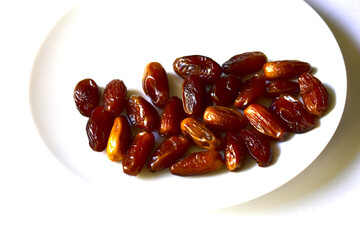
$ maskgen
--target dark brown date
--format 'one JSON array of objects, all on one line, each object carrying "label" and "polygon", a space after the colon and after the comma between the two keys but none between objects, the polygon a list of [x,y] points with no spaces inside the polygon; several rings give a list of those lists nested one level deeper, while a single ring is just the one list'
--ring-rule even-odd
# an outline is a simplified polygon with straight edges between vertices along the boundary
[{"label": "dark brown date", "polygon": [[181,132],[180,128],[180,124],[183,119],[187,117],[187,116],[183,109],[182,100],[175,96],[168,100],[161,115],[159,131],[158,131],[160,136],[165,137],[163,136],[179,135]]},{"label": "dark brown date", "polygon": [[150,97],[154,105],[160,108],[163,108],[169,98],[169,87],[167,75],[165,70],[161,64],[157,62],[150,62],[145,68],[142,81],[142,86],[144,91],[146,95]]},{"label": "dark brown date", "polygon": [[303,133],[309,131],[315,127],[316,123],[315,119],[306,109],[302,102],[292,96],[288,94],[282,94],[281,96],[274,100],[271,104],[269,109],[277,115],[288,128],[292,131],[296,133]]},{"label": "dark brown date", "polygon": [[275,98],[279,96],[284,93],[295,95],[299,93],[300,89],[299,84],[298,82],[290,81],[279,80],[275,80],[266,84],[266,89],[265,96],[269,98]]},{"label": "dark brown date", "polygon": [[127,101],[125,106],[127,115],[131,123],[135,126],[143,130],[148,131],[153,131],[158,128],[160,121],[160,117],[156,109],[147,101],[142,97],[140,96],[131,95]]},{"label": "dark brown date", "polygon": [[73,97],[77,108],[80,113],[84,116],[89,117],[92,111],[99,105],[100,99],[100,90],[97,85],[95,81],[91,79],[84,79],[80,81],[79,81],[75,87]]},{"label": "dark brown date", "polygon": [[122,163],[124,173],[129,174],[127,175],[137,176],[145,165],[153,149],[155,143],[155,139],[153,133],[145,131],[141,131],[133,137],[132,141],[125,157]]},{"label": "dark brown date", "polygon": [[106,148],[109,136],[114,122],[115,116],[111,113],[106,110],[103,106],[97,106],[92,112],[89,118],[86,126],[86,130],[89,141],[89,144],[91,148],[95,151],[101,152],[102,151]]},{"label": "dark brown date", "polygon": [[173,66],[174,71],[181,77],[185,79],[188,76],[192,75],[197,77],[201,79],[206,83],[213,83],[219,79],[222,73],[222,67],[216,62],[212,59],[208,57],[199,55],[192,55],[188,56],[180,57],[174,61]]},{"label": "dark brown date", "polygon": [[243,75],[253,73],[262,69],[263,64],[267,63],[267,58],[265,54],[261,52],[257,51],[253,51],[255,52],[247,52],[240,54],[234,56],[227,61],[222,65],[223,71],[225,74],[230,73],[239,74]]},{"label": "dark brown date", "polygon": [[152,155],[147,165],[148,169],[153,172],[158,171],[171,166],[178,160],[183,157],[185,153],[188,149],[191,143],[186,137],[181,135],[179,136],[171,136],[162,141]]},{"label": "dark brown date", "polygon": [[222,106],[227,106],[225,107],[231,106],[234,102],[237,96],[240,89],[242,82],[242,78],[238,75],[232,74],[228,74],[220,77],[220,79],[213,85],[209,91],[210,97],[213,102],[217,105]]},{"label": "dark brown date", "polygon": [[266,81],[263,75],[257,74],[256,75],[244,82],[242,86],[234,103],[234,106],[240,109],[245,109],[247,106],[256,101],[263,96],[264,96],[265,91],[265,87]]},{"label": "dark brown date", "polygon": [[114,79],[107,84],[104,90],[103,96],[104,106],[107,111],[111,112],[116,116],[120,115],[124,108],[126,100],[127,92],[127,88],[122,80],[116,79]]},{"label": "dark brown date", "polygon": [[233,131],[239,131],[247,126],[247,118],[238,111],[238,110],[227,107],[217,106],[208,106],[205,110],[203,115],[203,119],[206,124],[207,125],[212,128],[222,131],[226,132]]},{"label": "dark brown date", "polygon": [[225,140],[225,145],[224,156],[225,164],[228,169],[228,170],[233,172],[238,170],[243,166],[246,156],[246,151],[245,146],[243,140],[240,136],[233,133],[226,133]]},{"label": "dark brown date", "polygon": [[268,62],[263,65],[263,69],[264,75],[267,80],[272,80],[279,79],[286,80],[291,79],[297,77],[306,72],[308,72],[311,70],[311,66],[309,63],[295,60],[285,60],[281,61],[278,61]]},{"label": "dark brown date", "polygon": [[192,75],[187,77],[186,77],[183,83],[182,88],[182,96],[183,108],[186,114],[190,116],[198,117],[202,116],[204,110],[207,102],[207,94],[205,86],[201,80],[201,79]]}]

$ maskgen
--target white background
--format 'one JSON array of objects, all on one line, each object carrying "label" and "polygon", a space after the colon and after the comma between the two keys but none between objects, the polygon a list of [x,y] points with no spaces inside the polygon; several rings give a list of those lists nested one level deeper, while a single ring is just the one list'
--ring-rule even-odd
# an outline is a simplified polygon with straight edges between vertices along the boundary
[{"label": "white background", "polygon": [[348,96],[343,118],[335,135],[321,155],[303,172],[285,185],[266,195],[246,203],[222,210],[195,212],[177,212],[176,207],[165,209],[154,209],[146,204],[146,198],[143,206],[122,211],[112,208],[112,199],[105,199],[101,196],[96,196],[72,173],[65,168],[45,147],[32,122],[28,96],[29,79],[34,59],[38,50],[50,29],[63,14],[76,5],[80,1],[46,1],[42,0],[22,1],[18,0],[8,1],[0,0],[0,78],[2,90],[0,96],[2,105],[0,116],[0,239],[170,239],[218,238],[227,239],[249,239],[272,238],[283,239],[326,238],[359,239],[358,226],[360,195],[360,113],[358,105],[360,86],[360,0],[306,0],[308,4],[315,9],[328,25],[337,40],[343,54],[347,70],[348,80]]}]

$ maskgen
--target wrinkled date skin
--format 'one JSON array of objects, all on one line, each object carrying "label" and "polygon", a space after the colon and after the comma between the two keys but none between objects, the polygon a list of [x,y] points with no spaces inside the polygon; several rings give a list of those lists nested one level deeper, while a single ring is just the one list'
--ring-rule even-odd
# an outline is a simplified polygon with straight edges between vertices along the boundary
[{"label": "wrinkled date skin", "polygon": [[270,143],[268,139],[255,130],[251,129],[245,129],[240,132],[241,137],[243,140],[247,149],[250,154],[257,162],[258,166],[262,167],[266,167],[270,165],[272,161],[272,155]]},{"label": "wrinkled date skin", "polygon": [[221,154],[217,151],[203,151],[199,152],[193,153],[185,157],[170,167],[170,172],[175,175],[184,176],[188,176],[204,174],[220,169],[224,164]]},{"label": "wrinkled date skin", "polygon": [[75,87],[73,97],[77,108],[80,113],[84,116],[89,117],[92,111],[99,105],[100,101],[100,90],[95,81],[91,79],[84,79],[80,81],[79,81]]},{"label": "wrinkled date skin", "polygon": [[234,103],[234,107],[241,109],[245,109],[247,106],[256,101],[263,96],[264,96],[265,91],[265,87],[266,81],[263,75],[257,74],[256,75],[244,82],[242,86]]},{"label": "wrinkled date skin", "polygon": [[125,106],[127,115],[131,123],[135,126],[143,130],[148,131],[153,131],[158,128],[160,121],[160,117],[156,109],[147,101],[142,97],[140,96],[131,95],[127,101]]},{"label": "wrinkled date skin", "polygon": [[193,117],[189,117],[184,119],[181,123],[181,128],[182,134],[190,139],[198,146],[208,150],[217,150],[222,147],[221,146],[221,141],[210,129],[206,127],[205,123]]},{"label": "wrinkled date skin", "polygon": [[116,79],[114,79],[107,84],[104,90],[103,96],[104,106],[107,111],[111,112],[116,116],[120,115],[124,108],[126,100],[127,92],[127,88],[122,80]]},{"label": "wrinkled date skin", "polygon": [[216,62],[212,59],[208,57],[200,55],[192,55],[188,56],[180,57],[174,61],[173,66],[174,71],[181,77],[185,79],[188,76],[192,75],[197,77],[201,79],[206,83],[213,83],[219,79],[222,73],[222,67]]},{"label": "wrinkled date skin", "polygon": [[262,105],[255,103],[253,103],[244,110],[244,114],[247,118],[252,126],[261,133],[268,136],[273,139],[279,141],[284,141],[287,136],[287,130],[278,117],[265,107]]},{"label": "wrinkled date skin", "polygon": [[121,115],[115,118],[114,123],[109,136],[107,147],[107,154],[108,158],[112,161],[119,161],[123,160],[124,156],[125,156],[131,140],[131,129],[128,121],[126,117]]},{"label": "wrinkled date skin", "polygon": [[160,136],[164,137],[166,136],[179,135],[181,132],[180,128],[180,124],[183,119],[187,117],[187,116],[183,109],[182,100],[175,96],[168,100],[161,115],[160,124],[159,130],[158,131]]},{"label": "wrinkled date skin", "polygon": [[310,113],[317,117],[323,116],[326,112],[328,108],[328,101],[329,95],[327,90],[320,80],[315,77],[309,73],[304,73],[298,80],[300,87],[300,95],[306,107]]},{"label": "wrinkled date skin", "polygon": [[226,132],[233,131],[239,131],[247,126],[247,118],[238,111],[238,110],[227,107],[217,106],[210,106],[205,109],[203,116],[203,119],[206,124],[207,125],[212,128],[222,131]]},{"label": "wrinkled date skin", "polygon": [[225,164],[229,171],[233,172],[238,170],[243,166],[246,156],[246,150],[245,145],[241,137],[240,136],[233,133],[226,133],[225,140],[225,145],[224,156]]},{"label": "wrinkled date skin", "polygon": [[241,74],[242,75],[253,73],[262,69],[262,66],[267,62],[267,58],[265,54],[261,52],[257,51],[253,51],[255,52],[247,52],[240,54],[234,56],[227,61],[222,65],[223,71],[225,73]]},{"label": "wrinkled date skin", "polygon": [[236,98],[240,89],[242,83],[242,79],[239,75],[231,74],[228,74],[221,76],[219,80],[213,85],[209,91],[209,94],[212,101],[217,105],[221,106],[225,106],[227,107],[232,105]]},{"label": "wrinkled date skin", "polygon": [[86,126],[86,130],[89,141],[89,144],[91,148],[95,151],[100,152],[102,151],[106,148],[108,141],[109,136],[114,122],[115,116],[111,113],[106,110],[105,110],[103,106],[97,106],[92,112],[89,118]]},{"label": "wrinkled date skin", "polygon": [[171,136],[162,141],[152,155],[147,165],[148,169],[153,172],[161,170],[169,167],[175,163],[178,159],[182,158],[190,146],[191,142],[185,137],[181,135],[177,136]]},{"label": "wrinkled date skin", "polygon": [[316,126],[316,121],[314,117],[308,112],[302,102],[292,96],[288,94],[283,94],[273,101],[270,106],[269,109],[277,115],[288,128],[292,131],[296,133],[301,133],[308,132]]},{"label": "wrinkled date skin", "polygon": [[167,75],[165,70],[161,64],[157,62],[150,62],[145,68],[142,81],[142,86],[145,94],[150,97],[154,105],[160,108],[164,107],[169,98],[169,87]]},{"label": "wrinkled date skin", "polygon": [[182,98],[183,108],[186,114],[189,116],[199,117],[202,116],[204,110],[207,102],[207,94],[205,86],[199,77],[189,76],[185,78],[185,79],[182,86]]},{"label": "wrinkled date skin", "polygon": [[266,91],[265,96],[269,98],[275,98],[279,96],[284,93],[295,95],[299,93],[300,89],[299,83],[294,81],[287,81],[279,80],[275,80],[266,84]]},{"label": "wrinkled date skin", "polygon": [[279,79],[286,80],[298,77],[299,76],[305,72],[309,72],[311,70],[311,66],[309,63],[295,60],[281,60],[283,61],[278,61],[268,62],[263,65],[263,69],[264,75],[267,80],[272,80]]},{"label": "wrinkled date skin", "polygon": [[122,163],[124,173],[133,176],[137,176],[141,171],[145,165],[153,149],[155,142],[155,138],[152,132],[142,131],[135,135],[132,140],[130,146],[124,159]]}]

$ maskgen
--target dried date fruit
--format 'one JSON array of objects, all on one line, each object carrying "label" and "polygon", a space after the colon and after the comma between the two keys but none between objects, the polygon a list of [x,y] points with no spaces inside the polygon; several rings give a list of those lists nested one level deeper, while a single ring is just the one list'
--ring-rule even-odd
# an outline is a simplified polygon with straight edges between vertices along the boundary
[{"label": "dried date fruit", "polygon": [[183,109],[182,100],[175,96],[168,100],[161,115],[159,131],[158,131],[160,136],[165,137],[163,136],[179,135],[181,132],[180,128],[180,124],[183,119],[187,117],[187,116]]},{"label": "dried date fruit", "polygon": [[114,122],[115,116],[111,113],[106,110],[103,106],[97,106],[92,112],[89,118],[86,126],[86,130],[89,142],[90,147],[95,151],[101,152],[102,151],[106,148],[109,136]]},{"label": "dried date fruit", "polygon": [[132,176],[137,176],[141,171],[145,165],[152,152],[155,142],[155,138],[152,132],[142,131],[135,135],[132,140],[129,148],[125,157],[122,162],[124,174],[125,173]]},{"label": "dried date fruit", "polygon": [[282,79],[283,80],[291,79],[299,76],[305,72],[309,72],[311,70],[311,66],[309,63],[295,60],[281,60],[283,61],[278,61],[268,62],[263,65],[263,70],[265,78],[268,80]]},{"label": "dried date fruit", "polygon": [[189,117],[184,119],[181,123],[181,128],[182,134],[190,139],[198,146],[208,150],[218,150],[221,146],[221,141],[210,129],[206,127],[205,123],[193,117]]},{"label": "dried date fruit", "polygon": [[255,103],[253,103],[244,110],[244,114],[248,119],[251,125],[257,130],[261,133],[270,137],[275,140],[282,141],[287,137],[287,133],[286,129],[276,115],[272,113],[272,112],[262,105]]},{"label": "dried date fruit", "polygon": [[275,80],[266,84],[266,89],[265,96],[269,98],[275,98],[279,96],[284,93],[295,95],[299,93],[300,89],[299,84],[298,82],[290,81],[279,80]]},{"label": "dried date fruit", "polygon": [[245,146],[243,140],[240,136],[233,133],[226,133],[225,140],[225,145],[224,156],[225,164],[228,169],[228,170],[233,172],[238,170],[243,166],[246,156],[246,151]]},{"label": "dried date fruit", "polygon": [[161,64],[157,62],[152,62],[147,64],[144,71],[142,82],[142,86],[144,91],[147,96],[149,96],[154,105],[160,108],[163,108],[169,98],[169,87],[167,75],[165,70]]},{"label": "dried date fruit", "polygon": [[227,107],[232,105],[236,98],[240,89],[242,83],[242,79],[239,75],[231,74],[228,74],[221,76],[219,80],[215,82],[215,83],[211,88],[209,91],[209,94],[212,101],[217,105],[221,106],[225,106]]},{"label": "dried date fruit", "polygon": [[183,108],[186,114],[190,116],[198,117],[202,116],[204,110],[207,102],[207,94],[205,86],[201,80],[197,77],[191,75],[191,76],[186,77],[183,83],[182,88],[182,98]]},{"label": "dried date fruit", "polygon": [[277,115],[288,128],[292,131],[296,133],[302,133],[307,132],[314,128],[316,124],[316,120],[306,109],[302,102],[294,97],[288,94],[283,94],[273,101],[270,106],[269,109]]},{"label": "dried date fruit", "polygon": [[222,73],[222,69],[220,65],[212,59],[208,57],[200,55],[192,55],[188,56],[180,57],[175,60],[173,64],[173,68],[176,74],[185,79],[188,76],[192,75],[197,77],[201,79],[206,83],[212,83],[218,80]]},{"label": "dried date fruit", "polygon": [[107,148],[107,154],[108,158],[112,161],[119,161],[123,160],[124,156],[125,156],[131,140],[131,129],[128,121],[126,117],[121,115],[115,118],[110,134],[108,139]]},{"label": "dried date fruit", "polygon": [[252,77],[243,83],[236,99],[234,103],[234,106],[240,109],[244,109],[250,104],[256,101],[264,95],[265,91],[265,87],[266,81],[263,75],[257,74],[256,75]]},{"label": "dried date fruit", "polygon": [[222,65],[223,71],[225,74],[230,73],[239,74],[243,75],[253,73],[262,69],[262,66],[267,62],[267,58],[265,54],[261,52],[257,51],[253,51],[255,52],[247,52],[240,54],[236,55],[232,57]]},{"label": "dried date fruit", "polygon": [[170,172],[175,175],[184,176],[188,176],[204,174],[220,169],[224,164],[222,157],[220,153],[216,151],[204,151],[200,152],[193,153],[185,157],[170,167]]},{"label": "dried date fruit", "polygon": [[207,125],[212,128],[222,131],[226,132],[233,131],[239,131],[247,126],[247,118],[238,111],[238,110],[227,107],[217,106],[208,106],[205,110],[203,115],[203,119],[206,124]]},{"label": "dried date fruit", "polygon": [[107,84],[104,90],[103,96],[104,106],[107,111],[111,112],[116,116],[120,115],[124,108],[124,107],[126,100],[127,92],[127,88],[122,80],[116,79],[114,79]]},{"label": "dried date fruit", "polygon": [[131,123],[135,126],[143,130],[148,131],[153,131],[158,128],[160,121],[160,117],[156,109],[147,101],[142,97],[140,96],[131,95],[133,96],[130,96],[126,103],[125,109],[128,117]]},{"label": "dried date fruit", "polygon": [[269,166],[271,164],[272,160],[272,153],[270,143],[268,139],[262,135],[257,131],[252,129],[245,129],[240,132],[240,135],[244,142],[250,154],[257,162],[258,166],[263,167]]},{"label": "dried date fruit", "polygon": [[315,116],[320,117],[324,115],[328,108],[328,101],[329,95],[327,90],[320,80],[315,77],[309,73],[304,73],[298,80],[300,87],[300,95],[303,101],[305,106],[311,114]]},{"label": "dried date fruit", "polygon": [[178,136],[171,136],[162,141],[152,155],[147,165],[148,169],[153,172],[158,171],[171,166],[178,160],[183,157],[185,153],[189,148],[191,143],[186,137],[180,135]]},{"label": "dried date fruit", "polygon": [[89,117],[92,111],[99,105],[100,101],[100,90],[95,81],[91,79],[87,78],[89,79],[84,79],[78,82],[76,86],[75,87],[73,97],[77,108],[80,113],[84,116]]}]

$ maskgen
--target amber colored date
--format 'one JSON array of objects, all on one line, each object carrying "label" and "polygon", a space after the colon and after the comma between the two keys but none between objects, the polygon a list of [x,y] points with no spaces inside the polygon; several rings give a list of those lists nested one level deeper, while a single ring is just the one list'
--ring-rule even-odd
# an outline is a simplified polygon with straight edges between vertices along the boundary
[{"label": "amber colored date", "polygon": [[121,115],[115,118],[113,126],[111,130],[107,145],[107,154],[108,158],[112,161],[119,161],[123,160],[129,146],[131,139],[131,129],[128,121],[126,117]]},{"label": "amber colored date", "polygon": [[267,62],[267,58],[265,54],[261,52],[257,51],[253,51],[255,52],[247,52],[240,54],[234,56],[227,61],[222,65],[223,71],[225,73],[241,74],[242,75],[253,73],[262,69],[262,66]]},{"label": "amber colored date", "polygon": [[187,116],[183,109],[182,100],[175,96],[168,100],[161,115],[160,124],[159,130],[158,131],[160,136],[165,137],[165,136],[178,135],[181,133],[180,126],[181,121],[185,118],[187,117]]},{"label": "amber colored date", "polygon": [[115,116],[111,113],[106,110],[105,110],[103,106],[97,106],[92,112],[89,118],[86,126],[86,130],[89,142],[90,147],[95,151],[101,152],[102,151],[106,148],[108,141],[109,136],[114,122]]},{"label": "amber colored date", "polygon": [[217,105],[221,106],[225,106],[227,107],[232,105],[236,98],[240,89],[242,83],[242,79],[239,75],[231,74],[228,74],[221,76],[219,80],[215,82],[215,83],[211,88],[209,91],[209,94],[212,101]]},{"label": "amber colored date", "polygon": [[278,61],[268,62],[263,65],[263,70],[265,78],[269,80],[281,79],[284,80],[295,78],[299,76],[305,72],[309,72],[311,70],[311,66],[309,63],[295,60],[281,60],[283,61]]},{"label": "amber colored date", "polygon": [[193,117],[189,117],[184,119],[181,123],[181,128],[182,134],[190,139],[198,146],[208,150],[218,150],[221,146],[221,141],[210,129],[206,127],[205,123]]},{"label": "amber colored date", "polygon": [[237,110],[228,107],[216,106],[208,106],[205,110],[203,115],[203,119],[206,124],[210,127],[215,129],[218,130],[226,132],[233,131],[239,131],[247,126],[247,118]]},{"label": "amber colored date", "polygon": [[170,172],[175,175],[184,176],[188,176],[204,174],[220,169],[224,164],[221,154],[217,151],[204,151],[200,152],[196,152],[189,155],[185,157],[170,167]]},{"label": "amber colored date", "polygon": [[257,131],[252,129],[245,129],[240,132],[240,135],[244,142],[250,155],[257,161],[258,166],[263,167],[269,166],[271,164],[272,160],[272,153],[270,143],[268,139]]},{"label": "amber colored date", "polygon": [[226,133],[225,140],[225,145],[224,156],[225,164],[228,169],[228,170],[233,172],[238,170],[243,166],[246,156],[246,151],[245,146],[243,140],[240,136],[233,133]]},{"label": "amber colored date", "polygon": [[144,91],[146,95],[150,97],[154,105],[160,108],[163,108],[169,98],[169,87],[167,75],[165,70],[161,64],[157,62],[152,62],[147,64],[144,71],[142,82],[142,86]]},{"label": "amber colored date", "polygon": [[142,131],[135,135],[132,140],[129,148],[125,157],[122,162],[123,168],[124,173],[129,174],[127,175],[137,176],[145,165],[153,149],[155,143],[155,139],[153,133],[145,131]]},{"label": "amber colored date", "polygon": [[147,165],[148,169],[153,172],[158,171],[171,166],[178,160],[183,157],[185,153],[189,148],[191,143],[186,137],[180,135],[178,136],[171,136],[162,141],[152,155]]},{"label": "amber colored date", "polygon": [[327,90],[320,80],[315,77],[309,73],[304,73],[298,80],[300,87],[300,95],[303,101],[305,106],[311,114],[317,117],[323,116],[326,112],[328,108],[328,101],[329,95]]},{"label": "amber colored date", "polygon": [[282,123],[275,114],[274,114],[264,106],[256,103],[253,103],[244,110],[244,114],[247,118],[252,126],[261,133],[270,137],[275,140],[282,141],[287,137],[287,133],[286,129]]},{"label": "amber colored date", "polygon": [[127,101],[125,106],[127,115],[131,123],[135,126],[143,130],[148,131],[153,131],[158,128],[160,121],[160,117],[156,109],[147,101],[142,97],[140,96],[131,95]]},{"label": "amber colored date", "polygon": [[294,95],[298,94],[300,90],[299,83],[294,81],[275,80],[266,84],[266,89],[265,96],[269,98],[275,98],[281,95],[282,94],[289,94]]},{"label": "amber colored date", "polygon": [[76,86],[75,87],[73,97],[77,108],[80,113],[84,116],[89,117],[92,111],[99,105],[100,101],[100,90],[95,81],[91,79],[87,78],[89,79],[84,79],[78,82]]},{"label": "amber colored date", "polygon": [[104,90],[103,96],[104,106],[107,111],[111,112],[116,116],[120,115],[124,108],[126,100],[127,92],[127,88],[122,80],[116,79],[114,79],[107,84]]},{"label": "amber colored date", "polygon": [[198,117],[202,116],[204,110],[207,102],[207,94],[205,86],[202,81],[197,77],[193,76],[189,76],[185,78],[185,79],[182,86],[182,98],[183,108],[186,114],[190,116]]},{"label": "amber colored date", "polygon": [[263,75],[257,74],[256,75],[244,82],[240,89],[240,90],[234,104],[235,107],[241,109],[245,109],[247,106],[256,101],[263,96],[264,96],[265,91],[265,87],[266,81]]},{"label": "amber colored date", "polygon": [[174,61],[173,66],[174,71],[181,77],[185,79],[188,76],[192,75],[197,77],[201,79],[206,83],[212,83],[218,80],[222,73],[222,69],[220,65],[212,59],[208,57],[200,55],[192,55],[188,56],[180,57]]}]

